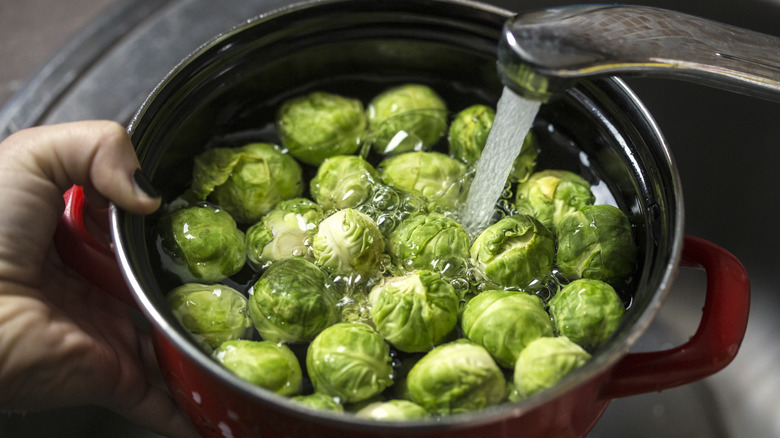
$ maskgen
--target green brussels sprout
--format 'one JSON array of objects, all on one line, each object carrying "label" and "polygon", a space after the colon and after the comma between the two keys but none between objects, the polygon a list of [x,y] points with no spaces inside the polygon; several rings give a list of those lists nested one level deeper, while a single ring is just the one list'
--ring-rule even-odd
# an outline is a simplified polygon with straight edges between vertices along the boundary
[{"label": "green brussels sprout", "polygon": [[466,337],[475,343],[484,346],[500,366],[507,368],[513,368],[520,352],[532,341],[540,337],[553,336],[553,325],[539,297],[524,292],[497,290],[489,290],[481,293],[473,298],[466,304],[462,317],[461,326]]},{"label": "green brussels sprout", "polygon": [[377,171],[365,160],[359,156],[348,155],[346,156],[335,156],[328,159],[319,166],[316,176],[310,182],[310,191],[313,200],[319,204],[325,211],[349,208],[356,208],[370,200],[376,186],[381,185],[381,180]]},{"label": "green brussels sprout", "polygon": [[231,372],[255,385],[284,396],[292,396],[299,392],[302,382],[302,369],[295,354],[286,346],[269,341],[231,340],[221,344],[212,354],[215,360]]},{"label": "green brussels sprout", "polygon": [[451,124],[448,132],[449,154],[455,158],[466,164],[473,164],[477,162],[484,148],[496,114],[494,109],[484,105],[478,104],[466,108],[456,114]]},{"label": "green brussels sprout", "polygon": [[337,398],[342,402],[357,402],[368,399],[379,394],[385,389],[393,384],[393,373],[389,345],[368,325],[361,323],[344,323],[334,324],[322,331],[309,346],[306,361],[308,373],[316,392],[320,392]]},{"label": "green brussels sprout", "polygon": [[519,185],[516,196],[515,203],[518,212],[534,216],[547,227],[553,231],[557,230],[561,220],[568,214],[594,203],[595,198],[590,189],[590,184],[580,176],[572,172],[563,170],[544,170],[531,175],[526,182]]},{"label": "green brussels sprout", "polygon": [[369,277],[378,272],[384,251],[385,244],[382,234],[374,221],[368,216],[356,210],[348,208],[338,211],[322,221],[313,242],[312,248],[316,263],[330,273],[346,276],[356,274],[365,277]]},{"label": "green brussels sprout", "polygon": [[372,99],[367,108],[370,133],[374,151],[380,154],[386,155],[426,149],[434,144],[443,136],[447,129],[447,108],[445,103],[430,87],[419,84],[407,84],[389,89]]},{"label": "green brussels sprout", "polygon": [[393,262],[404,270],[427,269],[436,271],[450,277],[458,273],[465,264],[469,256],[469,250],[471,242],[468,233],[453,219],[438,213],[432,213],[428,215],[422,214],[410,217],[401,222],[390,235],[388,240],[390,252]]},{"label": "green brussels sprout", "polygon": [[535,218],[525,215],[516,215],[503,218],[483,231],[474,242],[470,250],[471,257],[480,273],[487,279],[502,287],[535,289],[541,287],[541,280],[551,273],[555,258],[555,242],[553,234]]},{"label": "green brussels sprout", "polygon": [[338,316],[337,298],[329,278],[319,267],[302,258],[294,257],[275,262],[267,269],[249,292],[249,314],[256,329],[265,340],[294,343],[310,341],[325,328],[337,322]]},{"label": "green brussels sprout", "polygon": [[[495,110],[485,105],[478,104],[466,108],[457,114],[450,125],[448,134],[449,148],[449,154],[469,166],[475,166],[482,153],[495,118]],[[520,153],[516,159],[509,180],[516,182],[523,182],[529,177],[535,166],[538,155],[538,147],[535,135],[530,130],[525,138]]]},{"label": "green brussels sprout", "polygon": [[198,343],[210,350],[216,348],[225,341],[243,338],[249,334],[251,326],[251,321],[247,313],[247,301],[246,297],[233,288],[223,285],[210,285],[191,283],[175,287],[166,297],[167,304],[176,318]]},{"label": "green brussels sprout", "polygon": [[413,366],[408,375],[407,382],[410,399],[433,414],[455,414],[480,410],[497,404],[504,400],[506,392],[506,381],[501,370],[487,351],[483,347],[462,339],[438,346],[432,350]]},{"label": "green brussels sprout", "polygon": [[428,412],[422,407],[408,400],[394,399],[384,402],[374,402],[362,408],[356,413],[356,417],[379,421],[400,421],[420,419],[425,418],[429,416]]},{"label": "green brussels sprout", "polygon": [[313,202],[305,198],[293,198],[281,202],[257,223],[246,230],[246,237],[247,255],[250,262],[258,266],[281,259],[296,256],[301,256],[313,262],[310,248],[311,240],[316,233],[318,224],[325,217],[322,208]]},{"label": "green brussels sprout", "polygon": [[174,263],[165,267],[186,282],[194,282],[215,283],[240,271],[246,262],[245,235],[238,228],[232,217],[226,211],[203,205],[184,208],[166,214],[158,221],[158,230],[161,240],[161,246]]},{"label": "green brussels sprout", "polygon": [[344,408],[334,397],[320,393],[313,393],[313,394],[294,396],[289,400],[314,410],[328,411],[340,413],[344,413]]},{"label": "green brussels sprout", "polygon": [[590,354],[569,339],[564,336],[558,337],[542,337],[531,342],[520,354],[514,369],[514,383],[518,392],[517,399],[521,399],[553,386],[564,377],[581,366],[591,358]]},{"label": "green brussels sprout", "polygon": [[549,302],[549,311],[556,329],[559,334],[567,337],[587,350],[592,351],[612,336],[622,321],[625,309],[621,299],[615,290],[608,284],[599,280],[585,279],[580,279],[572,282],[561,289]]},{"label": "green brussels sprout", "polygon": [[395,188],[427,199],[431,210],[442,209],[453,212],[465,199],[466,191],[465,183],[466,166],[455,159],[439,152],[410,152],[388,158],[382,161],[379,166],[381,178],[387,184]]},{"label": "green brussels sprout", "polygon": [[237,148],[213,148],[196,156],[193,171],[192,190],[199,199],[212,201],[233,216],[236,221],[242,223],[253,223],[259,220],[261,216],[269,211],[281,200],[301,196],[303,188],[302,171],[298,163],[290,156],[281,152],[276,145],[262,143],[253,143]]},{"label": "green brussels sprout", "polygon": [[419,271],[402,277],[387,277],[370,291],[369,298],[371,319],[382,337],[398,349],[405,352],[424,352],[441,343],[457,324],[459,299],[452,285],[448,282],[442,279],[441,275],[430,271]]},{"label": "green brussels sprout", "polygon": [[595,205],[582,208],[564,218],[559,227],[557,264],[561,272],[570,279],[583,278],[597,279],[613,284],[626,280],[636,269],[637,251],[630,222],[626,216],[619,208],[608,205]]},{"label": "green brussels sprout", "polygon": [[361,101],[330,93],[318,91],[306,95],[287,100],[279,108],[276,119],[276,126],[283,145],[288,149],[291,155],[302,162],[312,165],[318,165],[328,158],[337,155],[346,155],[354,153],[360,146],[361,141],[368,124],[368,120]]}]

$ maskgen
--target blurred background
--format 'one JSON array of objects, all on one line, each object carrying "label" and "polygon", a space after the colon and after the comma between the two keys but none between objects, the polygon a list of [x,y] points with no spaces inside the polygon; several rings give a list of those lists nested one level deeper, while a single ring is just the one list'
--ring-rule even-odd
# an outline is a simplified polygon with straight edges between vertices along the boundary
[{"label": "blurred background", "polygon": [[[780,300],[777,269],[780,264],[780,234],[774,229],[780,221],[777,175],[780,158],[780,105],[689,83],[652,79],[628,79],[629,83],[650,110],[667,139],[679,169],[685,196],[686,232],[709,240],[733,252],[747,268],[753,289],[749,329],[737,359],[722,372],[693,385],[614,401],[589,438],[648,437],[730,438],[735,437],[769,438],[780,436],[780,375],[776,365],[780,359]],[[288,3],[281,0],[233,0],[220,2],[199,0],[0,0],[0,140],[16,130],[34,125],[84,119],[113,119],[125,125],[150,91],[177,62],[213,36],[249,18]],[[77,437],[152,438],[156,436],[101,408],[84,407],[26,414],[0,414],[0,438]],[[706,283],[702,272],[683,268],[658,318],[636,345],[635,351],[669,348],[687,340],[698,326]],[[631,3],[668,8],[780,36],[780,0],[644,0]],[[504,0],[487,2],[515,11],[521,11],[582,2],[529,0],[517,1]]]}]

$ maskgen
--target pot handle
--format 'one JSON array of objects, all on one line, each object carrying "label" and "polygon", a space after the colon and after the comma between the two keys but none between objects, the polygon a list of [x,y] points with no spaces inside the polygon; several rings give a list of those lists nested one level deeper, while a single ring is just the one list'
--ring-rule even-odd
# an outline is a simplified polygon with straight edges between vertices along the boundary
[{"label": "pot handle", "polygon": [[703,268],[706,272],[707,287],[705,301],[699,326],[693,337],[681,346],[664,351],[628,354],[616,364],[607,384],[601,389],[601,398],[609,399],[659,391],[694,382],[717,372],[729,364],[736,355],[745,334],[749,314],[750,294],[749,280],[745,269],[735,256],[712,243],[700,238],[686,235],[683,250],[683,264],[688,267]]},{"label": "pot handle", "polygon": [[56,249],[62,262],[89,282],[120,301],[134,308],[137,306],[127,285],[112,249],[100,243],[90,235],[84,221],[84,208],[86,201],[82,187],[73,185],[64,195],[65,208],[62,216],[56,228],[53,240]]}]

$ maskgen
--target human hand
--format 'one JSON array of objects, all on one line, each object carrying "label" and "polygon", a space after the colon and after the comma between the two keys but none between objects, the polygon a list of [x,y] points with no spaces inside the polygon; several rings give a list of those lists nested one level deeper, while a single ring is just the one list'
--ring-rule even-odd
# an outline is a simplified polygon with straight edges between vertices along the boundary
[{"label": "human hand", "polygon": [[113,122],[93,121],[32,128],[15,133],[0,144],[0,205],[4,207],[0,219],[0,389],[0,410],[33,410],[90,404],[104,406],[157,433],[172,437],[196,437],[197,433],[166,392],[151,383],[145,371],[154,361],[150,338],[136,327],[132,318],[132,310],[100,291],[63,265],[52,244],[53,235],[64,208],[63,193],[74,184],[81,185],[91,208],[98,208],[104,218],[109,199],[124,210],[140,214],[151,213],[159,207],[160,199],[150,197],[133,180],[139,165],[125,129]]}]

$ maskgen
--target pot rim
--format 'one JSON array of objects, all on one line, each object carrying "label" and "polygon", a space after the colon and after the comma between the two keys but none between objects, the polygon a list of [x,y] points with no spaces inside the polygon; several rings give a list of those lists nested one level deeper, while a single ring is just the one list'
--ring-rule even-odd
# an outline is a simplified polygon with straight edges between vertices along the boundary
[{"label": "pot rim", "polygon": [[[592,81],[610,89],[612,98],[621,98],[618,104],[635,112],[635,119],[643,121],[645,131],[657,141],[661,155],[660,164],[667,166],[672,181],[663,181],[671,186],[675,199],[673,224],[669,227],[674,237],[669,247],[670,253],[657,289],[645,308],[629,328],[625,327],[606,348],[601,350],[581,368],[559,382],[556,386],[518,402],[501,404],[481,411],[458,414],[439,418],[401,422],[383,422],[382,429],[422,430],[448,428],[466,425],[475,426],[517,416],[534,409],[607,372],[626,354],[633,343],[644,333],[659,310],[670,289],[680,263],[683,243],[683,199],[679,175],[670,150],[656,122],[634,92],[619,78],[611,77]],[[260,403],[281,406],[293,416],[341,426],[376,426],[376,421],[309,409],[262,388],[250,385],[218,364],[202,351],[156,307],[134,274],[120,224],[123,215],[129,215],[112,204],[110,208],[111,232],[120,269],[138,306],[157,332],[189,359],[222,382]],[[322,5],[348,3],[355,0],[307,0],[269,11],[237,25],[206,42],[180,61],[153,89],[129,123],[128,132],[132,135],[147,112],[172,79],[206,51],[235,34],[278,16]],[[483,12],[509,18],[515,13],[502,8],[469,0],[425,0],[429,3],[448,5],[457,4]]]}]

